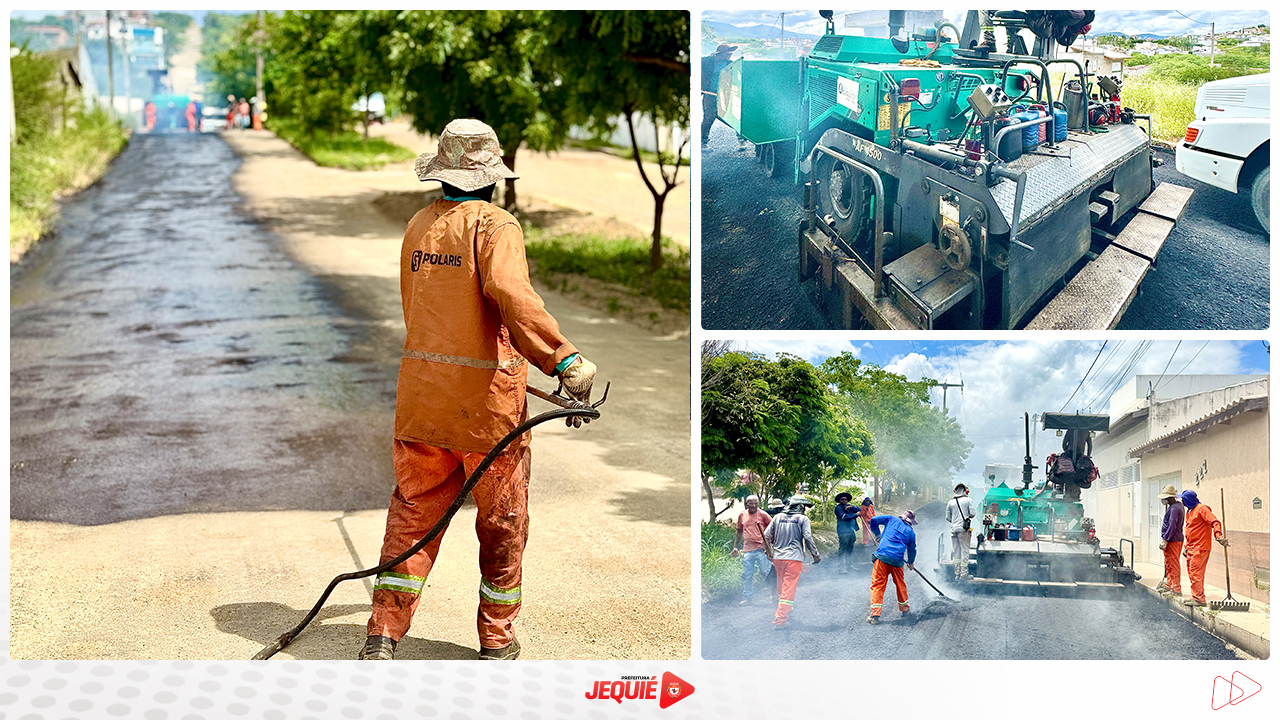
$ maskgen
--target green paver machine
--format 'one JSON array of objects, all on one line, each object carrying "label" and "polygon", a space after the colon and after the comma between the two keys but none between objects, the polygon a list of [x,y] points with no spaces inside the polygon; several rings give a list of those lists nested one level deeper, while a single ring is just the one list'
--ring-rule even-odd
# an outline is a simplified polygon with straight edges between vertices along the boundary
[{"label": "green paver machine", "polygon": [[[1091,485],[1088,471],[1061,472],[1051,456],[1043,485],[1033,489],[1033,471],[1030,446],[1030,418],[1024,415],[1027,441],[1021,484],[1006,481],[988,490],[976,512],[969,562],[970,579],[964,586],[977,592],[1062,597],[1110,597],[1132,588],[1137,577],[1133,568],[1133,542],[1126,538],[1120,540],[1121,550],[1100,545],[1092,519],[1085,516],[1077,488]],[[1044,429],[1102,432],[1109,430],[1109,415],[1045,413],[1041,416]],[[950,555],[950,531],[939,537],[939,580],[955,581],[952,566],[942,560]],[[1124,565],[1123,545],[1129,543],[1129,565]]]},{"label": "green paver machine", "polygon": [[[847,328],[914,329],[1111,328],[1119,321],[1190,198],[1191,190],[1165,183],[1153,192],[1150,119],[1122,106],[1120,78],[1101,76],[1081,60],[1057,56],[1057,45],[1069,45],[1086,30],[1093,11],[970,11],[963,33],[946,21],[915,31],[905,28],[905,11],[889,11],[890,39],[837,35],[832,11],[822,11],[828,27],[809,55],[795,61],[737,59],[720,72],[717,115],[751,143],[768,173],[804,185],[806,216],[798,229],[800,281],[816,276],[839,298],[840,322]],[[994,33],[1006,29],[1008,52],[996,52]],[[1036,38],[1028,52],[1024,29]]]}]

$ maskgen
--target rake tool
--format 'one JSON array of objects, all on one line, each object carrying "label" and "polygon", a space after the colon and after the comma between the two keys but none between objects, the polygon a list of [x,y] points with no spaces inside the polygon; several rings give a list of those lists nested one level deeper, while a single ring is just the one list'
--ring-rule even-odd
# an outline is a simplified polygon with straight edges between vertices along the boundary
[{"label": "rake tool", "polygon": [[[1227,594],[1225,599],[1220,601],[1211,601],[1209,605],[1211,610],[1228,611],[1237,611],[1248,612],[1250,605],[1249,601],[1236,601],[1231,593],[1229,566],[1229,558],[1227,554],[1227,545],[1223,544],[1223,548],[1226,573]],[[1225,502],[1223,491],[1220,487],[1220,505],[1223,516],[1222,520],[1224,539],[1226,535]]]},{"label": "rake tool", "polygon": [[958,601],[947,596],[932,583],[925,575],[912,565],[912,570],[916,572],[931,588],[935,590],[942,599],[948,602],[954,603]]}]

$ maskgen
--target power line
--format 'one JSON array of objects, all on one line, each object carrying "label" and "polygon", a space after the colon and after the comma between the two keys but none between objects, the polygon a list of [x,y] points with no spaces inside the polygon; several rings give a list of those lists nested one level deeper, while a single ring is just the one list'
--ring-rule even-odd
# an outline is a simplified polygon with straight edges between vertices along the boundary
[{"label": "power line", "polygon": [[1181,341],[1178,342],[1170,358],[1154,386],[1153,391],[1159,389],[1161,381],[1162,381],[1164,376],[1176,353],[1180,347]]},{"label": "power line", "polygon": [[1211,25],[1215,23],[1200,21],[1190,17],[1178,10],[1172,10],[1175,12],[1185,18],[1199,24],[1204,25]]},{"label": "power line", "polygon": [[[1197,358],[1200,353],[1209,343],[1209,341],[1206,341],[1191,359],[1173,376],[1170,378],[1180,376],[1185,369]],[[1157,389],[1159,389],[1157,385]]]},{"label": "power line", "polygon": [[1108,341],[1104,341],[1093,361],[1079,383],[1075,391],[1064,404],[1060,410],[1060,412],[1064,411],[1065,409],[1079,392],[1080,390],[1106,346]]}]

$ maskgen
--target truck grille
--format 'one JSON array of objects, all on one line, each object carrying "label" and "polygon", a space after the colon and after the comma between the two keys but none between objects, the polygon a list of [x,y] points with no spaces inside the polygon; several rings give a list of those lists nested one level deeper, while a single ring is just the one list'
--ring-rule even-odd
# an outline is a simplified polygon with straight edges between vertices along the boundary
[{"label": "truck grille", "polygon": [[831,109],[836,103],[836,88],[837,82],[834,77],[816,74],[811,77],[810,88],[810,110],[808,119],[811,123]]},{"label": "truck grille", "polygon": [[827,35],[820,39],[811,52],[811,54],[820,57],[834,58],[838,54],[841,49],[843,40],[841,36],[833,35]]}]

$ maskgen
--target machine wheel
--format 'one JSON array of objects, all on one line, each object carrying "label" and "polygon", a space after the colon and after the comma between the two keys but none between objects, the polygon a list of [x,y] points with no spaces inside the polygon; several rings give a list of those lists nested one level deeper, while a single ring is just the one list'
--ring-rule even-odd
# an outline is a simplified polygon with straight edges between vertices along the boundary
[{"label": "machine wheel", "polygon": [[1249,188],[1249,199],[1256,217],[1261,226],[1269,233],[1269,164],[1254,175]]},{"label": "machine wheel", "polygon": [[956,270],[962,270],[968,267],[972,256],[970,242],[963,230],[953,224],[944,224],[939,240],[940,250],[947,265]]},{"label": "machine wheel", "polygon": [[826,219],[833,229],[850,245],[862,252],[869,246],[865,241],[871,227],[872,188],[869,179],[860,172],[825,154],[819,153],[815,163],[814,177],[817,181],[818,214]]},{"label": "machine wheel", "polygon": [[783,141],[763,145],[760,157],[767,175],[771,177],[780,177],[790,169],[794,152],[794,141]]}]

